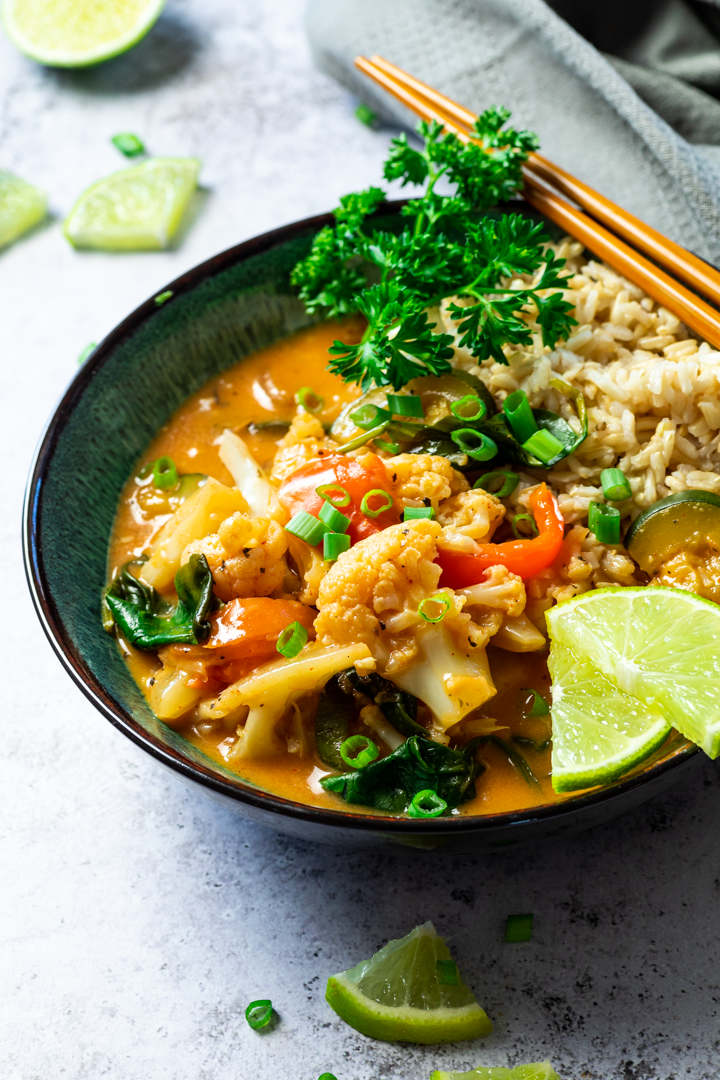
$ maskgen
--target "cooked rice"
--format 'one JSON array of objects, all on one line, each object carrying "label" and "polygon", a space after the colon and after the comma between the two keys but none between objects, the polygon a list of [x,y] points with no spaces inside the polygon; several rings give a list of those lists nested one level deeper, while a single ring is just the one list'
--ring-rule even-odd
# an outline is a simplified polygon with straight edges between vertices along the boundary
[{"label": "cooked rice", "polygon": [[[707,343],[698,341],[681,321],[604,263],[590,259],[581,244],[567,237],[552,247],[566,261],[570,275],[565,296],[574,306],[578,323],[569,339],[553,350],[543,346],[539,332],[533,332],[533,346],[508,352],[507,367],[490,359],[477,366],[471,356],[458,347],[456,363],[481,376],[500,401],[517,389],[525,390],[532,406],[556,411],[579,430],[571,400],[550,387],[550,379],[559,377],[582,391],[588,408],[589,435],[576,452],[552,468],[548,478],[567,523],[586,522],[589,502],[602,498],[600,472],[607,467],[618,467],[627,475],[633,497],[619,507],[624,517],[634,518],[644,508],[666,495],[691,487],[720,493],[720,354]],[[523,490],[544,477],[525,474],[513,499],[523,505]],[[447,333],[456,331],[444,301],[441,317]],[[527,283],[519,278],[512,284],[520,288]]]}]

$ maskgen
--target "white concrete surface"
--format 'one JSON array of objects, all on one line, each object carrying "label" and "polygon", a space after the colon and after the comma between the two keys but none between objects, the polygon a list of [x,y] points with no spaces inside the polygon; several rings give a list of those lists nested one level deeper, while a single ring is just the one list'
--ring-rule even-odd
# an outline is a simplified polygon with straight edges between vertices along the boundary
[{"label": "white concrete surface", "polygon": [[[2,671],[1,842],[0,1078],[9,1080],[314,1080],[327,1069],[341,1080],[424,1080],[432,1070],[552,1058],[563,1080],[715,1080],[720,1074],[718,926],[720,914],[720,783],[711,764],[665,797],[617,823],[570,841],[486,858],[444,859],[405,852],[383,857],[304,845],[244,823],[166,775],[92,710],[54,659],[31,608],[21,565],[19,530],[22,491],[34,444],[82,349],[178,273],[237,240],[333,205],[338,195],[376,180],[389,133],[368,131],[353,118],[354,102],[310,66],[301,26],[301,0],[169,0],[166,15],[136,51],[95,71],[74,74],[40,69],[16,54],[0,34],[0,163],[48,190],[58,219],[86,184],[123,163],[107,139],[119,130],[136,131],[155,153],[199,155],[208,199],[180,247],[167,254],[113,256],[75,253],[63,239],[57,220],[0,255]],[[342,1025],[322,1000],[325,978],[430,917],[445,934],[496,1025],[493,1036],[481,1044],[415,1049],[372,1043]],[[242,1018],[246,1003],[270,995],[282,1018],[274,1032],[254,1034]],[[534,911],[536,933],[528,945],[504,945],[504,918],[511,911]]]}]

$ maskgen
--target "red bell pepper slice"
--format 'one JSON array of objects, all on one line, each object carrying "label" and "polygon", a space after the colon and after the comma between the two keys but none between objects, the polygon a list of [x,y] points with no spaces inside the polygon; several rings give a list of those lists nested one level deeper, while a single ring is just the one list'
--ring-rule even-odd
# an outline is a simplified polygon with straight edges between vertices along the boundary
[{"label": "red bell pepper slice", "polygon": [[478,552],[470,554],[440,551],[437,561],[443,571],[439,585],[455,589],[468,587],[482,582],[486,568],[495,565],[503,565],[511,572],[526,580],[548,567],[555,561],[561,549],[564,533],[564,522],[555,497],[543,482],[530,495],[529,504],[540,535],[531,539],[518,539],[499,544],[480,544]]}]

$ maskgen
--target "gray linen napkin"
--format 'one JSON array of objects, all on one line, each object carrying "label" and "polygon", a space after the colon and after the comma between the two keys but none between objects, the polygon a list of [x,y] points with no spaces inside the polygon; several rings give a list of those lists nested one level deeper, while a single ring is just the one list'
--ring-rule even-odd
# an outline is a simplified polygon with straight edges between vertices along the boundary
[{"label": "gray linen napkin", "polygon": [[410,114],[353,67],[354,55],[379,53],[477,112],[496,103],[512,108],[514,125],[537,131],[544,154],[673,239],[720,267],[720,0],[553,0],[552,4],[537,0],[308,0],[307,28],[316,63],[386,117],[415,126]]}]

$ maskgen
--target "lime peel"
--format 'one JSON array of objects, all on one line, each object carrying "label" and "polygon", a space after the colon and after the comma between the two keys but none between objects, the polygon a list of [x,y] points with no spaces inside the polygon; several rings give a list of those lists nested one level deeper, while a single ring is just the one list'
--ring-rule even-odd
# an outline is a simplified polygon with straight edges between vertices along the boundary
[{"label": "lime peel", "polygon": [[0,170],[0,248],[14,241],[44,219],[47,213],[47,196],[36,187],[11,173]]}]

